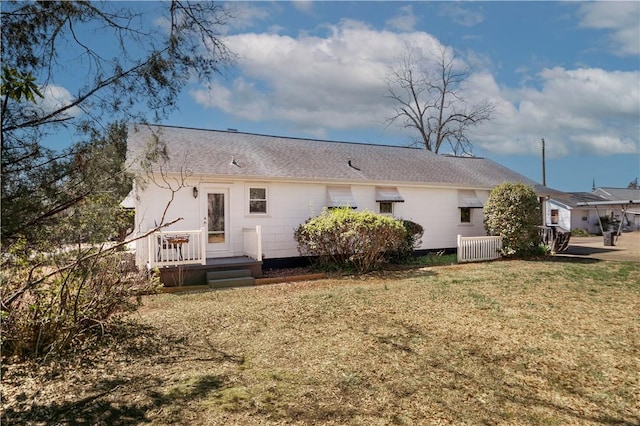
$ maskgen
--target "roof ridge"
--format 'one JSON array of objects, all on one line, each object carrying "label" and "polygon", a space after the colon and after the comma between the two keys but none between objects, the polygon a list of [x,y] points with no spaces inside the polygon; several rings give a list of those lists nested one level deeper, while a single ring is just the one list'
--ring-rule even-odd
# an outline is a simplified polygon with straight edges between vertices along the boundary
[{"label": "roof ridge", "polygon": [[[148,126],[188,130],[223,133],[236,134],[265,137],[304,141],[330,143],[349,144],[359,146],[371,146],[395,148],[402,148],[420,151],[431,152],[419,147],[396,145],[365,142],[345,141],[324,139],[308,138],[277,135],[272,135],[260,133],[247,132],[235,130],[224,130],[200,128],[183,126],[160,124],[153,124],[149,123]],[[140,125],[146,125],[142,123],[134,123]],[[450,156],[456,158],[464,158],[462,157]],[[480,157],[468,157],[471,158],[482,158]]]}]

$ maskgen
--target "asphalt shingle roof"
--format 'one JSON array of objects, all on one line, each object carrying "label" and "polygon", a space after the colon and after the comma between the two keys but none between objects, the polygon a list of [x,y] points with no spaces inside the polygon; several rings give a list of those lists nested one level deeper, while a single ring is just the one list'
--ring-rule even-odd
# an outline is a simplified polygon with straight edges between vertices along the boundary
[{"label": "asphalt shingle roof", "polygon": [[626,188],[601,187],[594,190],[594,194],[598,195],[609,201],[619,201],[640,200],[640,189]]},{"label": "asphalt shingle roof", "polygon": [[170,162],[165,167],[168,172],[178,173],[182,167],[197,176],[237,177],[265,179],[282,179],[353,182],[426,184],[489,189],[504,182],[521,182],[532,186],[540,193],[554,191],[544,187],[526,177],[488,159],[471,157],[456,157],[437,155],[423,149],[392,146],[271,136],[239,132],[196,129],[166,126],[130,125],[128,139],[129,159],[137,158],[143,151],[155,133],[166,144]]},{"label": "asphalt shingle roof", "polygon": [[562,203],[566,206],[574,208],[578,207],[578,203],[591,202],[598,202],[605,201],[605,199],[599,196],[592,193],[586,192],[570,192],[553,198]]}]

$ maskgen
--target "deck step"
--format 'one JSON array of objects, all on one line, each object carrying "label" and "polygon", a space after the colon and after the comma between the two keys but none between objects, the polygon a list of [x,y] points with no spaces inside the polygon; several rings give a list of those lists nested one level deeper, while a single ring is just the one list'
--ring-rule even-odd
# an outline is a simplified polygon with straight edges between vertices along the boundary
[{"label": "deck step", "polygon": [[247,269],[234,269],[232,270],[223,270],[207,272],[207,283],[210,288],[225,288],[229,287],[252,286],[255,284],[255,279],[252,275],[251,270]]},{"label": "deck step", "polygon": [[206,277],[207,277],[207,281],[234,278],[241,278],[252,277],[251,270],[247,269],[235,269],[231,270],[223,270],[211,271],[207,272]]},{"label": "deck step", "polygon": [[209,280],[207,281],[210,288],[225,288],[232,287],[251,286],[255,285],[255,278],[251,277],[232,277],[230,278],[224,278]]}]

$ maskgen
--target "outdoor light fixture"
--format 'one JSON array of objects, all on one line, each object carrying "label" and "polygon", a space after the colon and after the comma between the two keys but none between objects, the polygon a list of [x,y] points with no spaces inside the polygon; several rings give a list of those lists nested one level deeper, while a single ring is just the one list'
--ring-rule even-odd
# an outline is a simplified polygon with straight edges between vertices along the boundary
[{"label": "outdoor light fixture", "polygon": [[197,187],[193,187],[193,197],[196,198],[198,197],[198,189]]}]

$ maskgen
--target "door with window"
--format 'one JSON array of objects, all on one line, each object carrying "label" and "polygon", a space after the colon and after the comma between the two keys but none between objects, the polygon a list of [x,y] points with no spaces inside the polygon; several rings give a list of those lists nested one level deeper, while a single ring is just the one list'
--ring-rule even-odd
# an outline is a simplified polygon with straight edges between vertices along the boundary
[{"label": "door with window", "polygon": [[224,189],[212,189],[206,191],[206,196],[202,198],[206,204],[204,208],[205,214],[205,222],[207,249],[207,253],[216,256],[224,255],[229,249],[229,204],[228,190]]}]

